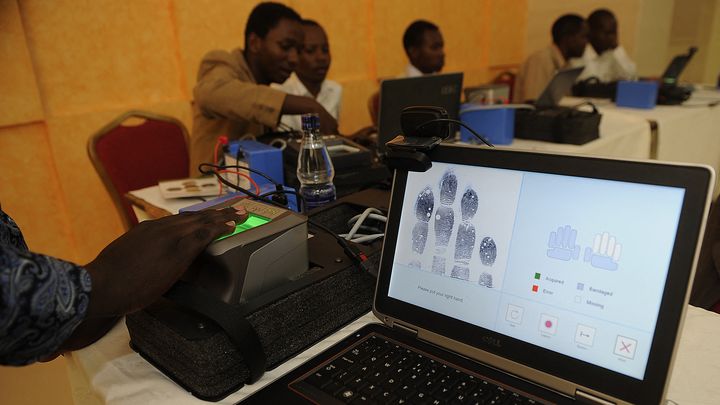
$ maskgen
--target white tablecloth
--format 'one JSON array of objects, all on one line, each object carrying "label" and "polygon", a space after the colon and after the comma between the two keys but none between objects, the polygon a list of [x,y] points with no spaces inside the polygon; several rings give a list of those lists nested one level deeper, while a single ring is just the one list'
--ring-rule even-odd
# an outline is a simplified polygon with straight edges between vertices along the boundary
[{"label": "white tablecloth", "polygon": [[[591,99],[604,116],[610,114],[621,114],[627,117],[639,118],[654,122],[657,126],[657,154],[653,157],[664,161],[685,162],[706,164],[714,168],[717,174],[720,170],[720,105],[708,106],[708,104],[720,101],[720,90],[700,90],[695,91],[690,99],[681,105],[669,106],[659,105],[652,109],[638,109],[618,107],[608,100]],[[562,105],[572,105],[580,103],[583,99],[569,97],[562,100]],[[720,192],[720,179],[716,178],[715,196]]]},{"label": "white tablecloth", "polygon": [[599,131],[600,138],[582,145],[562,144],[522,139],[514,139],[509,148],[535,151],[579,154],[606,157],[637,159],[649,159],[652,143],[650,126],[646,119],[614,111],[603,111]]},{"label": "white tablecloth", "polygon": [[[208,403],[197,399],[171,381],[129,348],[129,335],[123,321],[103,338],[91,346],[67,356],[71,381],[76,404],[168,404],[195,404]],[[720,315],[695,307],[689,306],[668,392],[668,398],[679,404],[716,404],[720,395],[720,345],[717,338],[720,334]],[[289,371],[369,322],[377,321],[372,314],[367,314],[359,319],[270,372],[266,373],[259,382],[244,387],[218,404],[233,404]]]}]

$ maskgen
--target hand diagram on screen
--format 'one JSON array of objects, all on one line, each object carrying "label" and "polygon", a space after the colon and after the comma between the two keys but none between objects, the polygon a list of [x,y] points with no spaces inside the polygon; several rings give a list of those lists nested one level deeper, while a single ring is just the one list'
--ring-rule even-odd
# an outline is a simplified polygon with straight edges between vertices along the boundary
[{"label": "hand diagram on screen", "polygon": [[462,221],[457,231],[454,256],[455,264],[451,272],[450,276],[456,278],[465,280],[469,280],[469,264],[475,244],[476,234],[474,225],[470,222],[476,213],[478,206],[478,197],[476,193],[472,188],[468,188],[464,193],[461,199],[461,217]]},{"label": "hand diagram on screen", "polygon": [[453,171],[449,169],[442,177],[440,183],[440,206],[437,210],[434,223],[435,239],[436,244],[432,267],[432,272],[440,274],[445,274],[445,258],[446,250],[450,240],[454,224],[454,212],[452,206],[455,200],[457,189],[457,179]]},{"label": "hand diagram on screen", "polygon": [[[412,251],[421,256],[424,251],[428,236],[429,223],[434,207],[434,195],[430,187],[426,186],[419,194],[415,202],[415,214],[418,221],[414,226],[412,230]],[[421,264],[420,260],[413,260],[410,264],[411,266],[420,268]]]},{"label": "hand diagram on screen", "polygon": [[550,233],[548,244],[547,256],[556,259],[566,261],[579,259],[580,246],[576,244],[577,235],[577,231],[566,224],[564,227],[559,227],[557,230]]},{"label": "hand diagram on screen", "polygon": [[612,271],[617,270],[622,248],[621,244],[617,243],[616,239],[607,232],[595,235],[592,249],[588,246],[585,250],[584,255],[584,261],[589,263],[594,267]]}]

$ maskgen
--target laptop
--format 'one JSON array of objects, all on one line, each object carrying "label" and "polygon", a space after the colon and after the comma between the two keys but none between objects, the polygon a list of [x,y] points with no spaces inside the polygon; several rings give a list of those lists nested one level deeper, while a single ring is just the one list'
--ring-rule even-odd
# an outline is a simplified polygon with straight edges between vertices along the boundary
[{"label": "laptop", "polygon": [[386,153],[386,143],[401,133],[400,117],[403,109],[410,106],[436,106],[445,108],[450,119],[458,119],[463,77],[463,73],[450,73],[448,74],[436,74],[410,78],[392,79],[385,80],[381,82],[378,123],[378,153],[382,155]]},{"label": "laptop", "polygon": [[563,97],[571,95],[573,85],[584,69],[584,66],[559,70],[558,70],[538,98],[533,104],[537,107],[552,107],[557,106]]},{"label": "laptop", "polygon": [[661,83],[665,85],[677,85],[679,77],[684,70],[687,65],[697,51],[697,47],[689,47],[687,54],[681,54],[674,57],[664,72],[661,77]]},{"label": "laptop", "polygon": [[715,177],[710,167],[534,153],[442,144],[429,153],[433,166],[425,173],[396,170],[373,310],[382,324],[369,324],[247,399],[251,403],[505,403],[545,404],[550,403],[660,403],[665,393],[683,320]]}]

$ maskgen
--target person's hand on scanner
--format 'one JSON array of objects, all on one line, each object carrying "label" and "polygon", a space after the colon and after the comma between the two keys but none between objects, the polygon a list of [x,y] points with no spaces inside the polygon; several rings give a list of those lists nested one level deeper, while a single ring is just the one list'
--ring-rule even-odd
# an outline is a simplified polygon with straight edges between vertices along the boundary
[{"label": "person's hand on scanner", "polygon": [[91,276],[92,286],[86,318],[62,346],[60,352],[79,349],[88,345],[104,335],[120,317],[148,306],[158,299],[176,282],[205,247],[218,237],[231,233],[237,224],[244,222],[249,217],[244,208],[230,208],[183,213],[140,223],[111,243],[91,262],[84,267]]}]

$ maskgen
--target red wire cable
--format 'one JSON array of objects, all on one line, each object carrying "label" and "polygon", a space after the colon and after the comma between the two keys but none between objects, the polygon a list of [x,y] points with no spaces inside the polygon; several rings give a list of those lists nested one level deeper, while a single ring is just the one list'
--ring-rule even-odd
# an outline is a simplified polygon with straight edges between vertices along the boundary
[{"label": "red wire cable", "polygon": [[[259,185],[248,175],[244,173],[238,171],[223,169],[225,170],[220,170],[216,172],[220,174],[225,173],[235,174],[245,178],[250,182],[253,187],[255,191],[253,192],[256,194],[260,194],[261,192]],[[222,192],[222,184],[220,181],[220,188]]]}]

